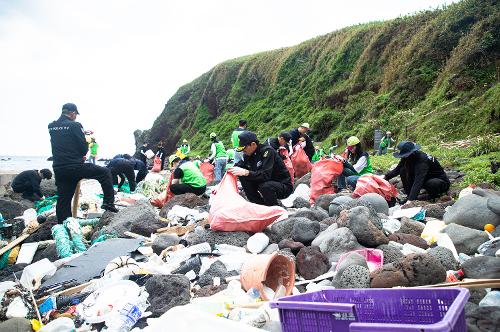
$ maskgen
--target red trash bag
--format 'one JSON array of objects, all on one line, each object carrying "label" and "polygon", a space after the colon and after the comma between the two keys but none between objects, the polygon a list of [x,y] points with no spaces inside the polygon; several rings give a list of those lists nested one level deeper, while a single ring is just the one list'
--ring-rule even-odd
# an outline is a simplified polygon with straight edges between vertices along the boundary
[{"label": "red trash bag", "polygon": [[213,182],[215,177],[214,172],[214,167],[211,163],[207,162],[204,162],[200,164],[200,167],[199,167],[202,173],[206,180],[207,185],[208,185]]},{"label": "red trash bag", "polygon": [[154,159],[153,167],[151,171],[154,172],[160,172],[162,169],[162,161],[160,157],[158,156],[157,155]]},{"label": "red trash bag", "polygon": [[289,155],[288,149],[280,149],[279,152],[282,156],[285,156],[285,160],[284,158],[283,161],[288,170],[290,174],[292,185],[294,184],[294,170],[292,162]]},{"label": "red trash bag", "polygon": [[172,182],[173,176],[171,174],[169,182],[164,192],[159,195],[151,200],[150,202],[152,205],[157,207],[161,209],[174,195],[170,190],[170,186]]},{"label": "red trash bag", "polygon": [[286,210],[278,206],[267,206],[255,204],[247,201],[238,193],[237,180],[236,176],[226,172],[215,192],[211,200],[211,206],[208,219],[212,230],[229,232],[232,231],[240,231],[256,233],[262,231],[269,225],[282,216],[286,215]]},{"label": "red trash bag", "polygon": [[397,189],[391,184],[386,180],[378,176],[371,174],[365,174],[358,179],[355,190],[352,195],[355,199],[367,193],[375,193],[380,195],[385,198],[386,201],[390,201],[392,197],[397,197],[398,193]]},{"label": "red trash bag", "polygon": [[310,203],[313,204],[315,203],[315,199],[324,194],[334,194],[333,181],[343,172],[343,164],[341,160],[335,159],[323,159],[325,160],[320,160],[314,163],[311,173],[311,188]]},{"label": "red trash bag", "polygon": [[295,171],[295,178],[299,178],[305,175],[311,171],[312,167],[312,165],[307,155],[302,147],[296,145],[294,148],[294,152],[291,156],[291,160]]}]

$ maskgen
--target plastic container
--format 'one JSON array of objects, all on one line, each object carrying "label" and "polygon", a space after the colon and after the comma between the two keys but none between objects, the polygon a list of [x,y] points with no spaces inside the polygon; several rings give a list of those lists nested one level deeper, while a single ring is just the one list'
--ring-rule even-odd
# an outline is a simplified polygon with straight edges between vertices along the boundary
[{"label": "plastic container", "polygon": [[438,331],[467,332],[464,309],[469,296],[469,290],[460,288],[405,288],[403,289],[365,289],[327,290],[286,297],[270,303],[271,308],[279,308],[282,332],[311,331],[320,332],[325,331],[375,332],[388,331],[423,332]]}]

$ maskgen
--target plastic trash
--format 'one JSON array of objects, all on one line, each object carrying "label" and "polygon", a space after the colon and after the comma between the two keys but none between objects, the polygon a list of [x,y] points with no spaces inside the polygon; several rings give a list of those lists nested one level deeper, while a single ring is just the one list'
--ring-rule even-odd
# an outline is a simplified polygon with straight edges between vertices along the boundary
[{"label": "plastic trash", "polygon": [[496,253],[500,248],[500,237],[498,237],[484,243],[479,246],[477,251],[481,254],[483,255],[494,256]]},{"label": "plastic trash", "polygon": [[281,201],[284,206],[288,208],[292,207],[295,199],[298,197],[302,198],[307,201],[311,200],[310,199],[311,191],[308,185],[304,184],[299,184],[295,189],[293,193],[287,198],[282,200]]},{"label": "plastic trash", "polygon": [[151,171],[157,173],[161,171],[162,169],[162,159],[158,156],[157,155],[154,159],[153,164],[153,169],[152,167]]},{"label": "plastic trash", "polygon": [[26,243],[22,244],[17,259],[16,264],[29,264],[31,263],[36,252],[38,248],[38,242],[34,242],[30,243]]},{"label": "plastic trash", "polygon": [[268,313],[263,309],[252,309],[240,308],[236,308],[231,310],[228,317],[230,320],[237,321],[244,324],[254,327],[259,328],[263,327],[270,319]]},{"label": "plastic trash", "polygon": [[281,149],[280,147],[279,152],[279,154],[284,157],[283,161],[289,172],[291,179],[293,185],[295,180],[293,164],[292,163],[291,158],[290,158],[288,149],[285,148]]},{"label": "plastic trash", "polygon": [[149,149],[143,154],[148,158],[146,159],[150,159],[154,157],[155,155],[155,153],[150,149]]},{"label": "plastic trash", "polygon": [[25,227],[27,227],[31,224],[34,223],[38,224],[37,219],[37,213],[35,209],[32,208],[25,210],[23,213],[22,219],[24,220]]},{"label": "plastic trash", "polygon": [[414,253],[422,253],[420,254],[426,253],[426,250],[408,243],[405,243],[403,246],[402,252],[405,256]]},{"label": "plastic trash", "polygon": [[247,242],[247,247],[250,252],[254,254],[256,254],[260,253],[268,246],[269,242],[269,238],[263,233],[256,233],[249,238]]},{"label": "plastic trash", "polygon": [[398,220],[394,218],[388,218],[386,219],[381,219],[382,224],[384,233],[387,235],[392,234],[398,231],[401,227],[401,222]]},{"label": "plastic trash", "polygon": [[65,332],[76,331],[76,329],[73,320],[67,317],[60,317],[50,322],[39,330],[39,332]]},{"label": "plastic trash", "polygon": [[415,207],[413,208],[403,209],[395,210],[392,215],[393,218],[399,219],[403,217],[412,218],[418,214],[422,209],[422,207]]},{"label": "plastic trash", "polygon": [[294,168],[295,174],[295,178],[300,178],[310,172],[312,168],[312,165],[308,157],[303,148],[301,148],[298,143],[293,149],[294,152],[292,153],[291,158],[290,156]]},{"label": "plastic trash", "polygon": [[53,276],[57,269],[56,266],[52,263],[46,258],[43,259],[25,267],[22,274],[20,279],[20,283],[25,287],[29,289],[29,288],[33,288],[33,281],[40,282],[43,277],[48,276]]},{"label": "plastic trash", "polygon": [[372,174],[365,174],[360,177],[356,183],[356,187],[352,195],[353,198],[357,198],[362,196],[368,193],[374,193],[378,194],[383,197],[386,201],[390,201],[392,198],[397,197],[398,193],[397,189],[391,184],[387,180],[383,179],[379,176]]},{"label": "plastic trash", "polygon": [[384,258],[383,251],[379,249],[373,249],[367,248],[365,249],[360,249],[348,252],[341,255],[338,260],[337,267],[341,266],[342,261],[352,253],[356,253],[364,257],[367,263],[370,273],[382,267]]},{"label": "plastic trash", "polygon": [[500,291],[494,291],[492,290],[480,301],[479,306],[496,306],[496,307],[500,306]]},{"label": "plastic trash", "polygon": [[20,297],[15,297],[10,304],[9,304],[7,309],[5,315],[8,318],[23,318],[27,316],[29,312],[29,310],[24,303],[22,298],[19,296]]},{"label": "plastic trash", "polygon": [[200,164],[200,170],[206,180],[207,185],[213,182],[215,177],[214,172],[214,167],[211,163],[207,162],[204,162]]},{"label": "plastic trash", "polygon": [[343,172],[343,164],[341,160],[335,159],[324,159],[316,162],[313,166],[311,172],[311,193],[309,202],[313,204],[318,197],[324,194],[334,194],[333,181]]},{"label": "plastic trash", "polygon": [[442,233],[440,233],[437,240],[437,245],[440,246],[447,248],[453,253],[454,258],[458,261],[459,261],[459,256],[454,244],[448,234]]},{"label": "plastic trash", "polygon": [[429,245],[436,243],[440,235],[442,230],[446,227],[446,225],[444,221],[432,218],[429,218],[427,221],[423,231],[422,230],[421,237],[425,240],[426,240]]},{"label": "plastic trash", "polygon": [[106,320],[105,323],[108,331],[113,332],[111,331],[121,332],[130,331],[136,323],[143,315],[148,305],[147,301],[148,293],[144,291],[139,297],[128,302],[124,305],[118,310],[113,312]]}]

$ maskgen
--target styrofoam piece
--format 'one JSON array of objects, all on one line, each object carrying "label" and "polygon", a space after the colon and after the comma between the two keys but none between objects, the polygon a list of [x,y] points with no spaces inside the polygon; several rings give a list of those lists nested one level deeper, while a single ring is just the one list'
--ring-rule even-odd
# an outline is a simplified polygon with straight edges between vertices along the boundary
[{"label": "styrofoam piece", "polygon": [[284,206],[289,208],[293,206],[293,201],[294,203],[295,198],[300,197],[306,200],[307,201],[309,201],[310,197],[311,190],[310,189],[306,184],[299,184],[292,194],[287,198],[282,200],[281,201]]},{"label": "styrofoam piece", "polygon": [[46,276],[53,276],[57,269],[55,265],[46,258],[43,259],[25,267],[22,274],[20,279],[20,283],[25,287],[29,289],[33,287],[32,281],[36,280],[40,280]]},{"label": "styrofoam piece", "polygon": [[30,243],[25,243],[21,246],[16,262],[16,264],[29,264],[31,263],[36,252],[38,248],[38,242],[34,242]]},{"label": "styrofoam piece", "polygon": [[399,219],[403,217],[411,218],[418,214],[422,209],[422,207],[413,207],[415,208],[401,209],[397,210],[393,212],[392,217],[393,218]]}]

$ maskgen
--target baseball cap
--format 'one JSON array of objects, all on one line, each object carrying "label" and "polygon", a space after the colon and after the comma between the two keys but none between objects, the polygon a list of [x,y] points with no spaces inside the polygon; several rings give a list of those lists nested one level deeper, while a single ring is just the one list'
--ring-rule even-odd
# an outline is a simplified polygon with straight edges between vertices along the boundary
[{"label": "baseball cap", "polygon": [[211,132],[213,133],[210,133],[210,138],[215,138],[217,136],[215,132]]},{"label": "baseball cap", "polygon": [[72,112],[76,112],[74,113],[79,114],[78,110],[76,105],[72,103],[67,103],[62,106],[62,111],[67,110],[65,111]]},{"label": "baseball cap", "polygon": [[239,140],[239,145],[236,150],[240,152],[248,145],[254,142],[258,143],[259,142],[257,136],[252,132],[248,131],[244,131],[238,136]]},{"label": "baseball cap", "polygon": [[306,123],[302,123],[301,127],[303,127],[309,129],[310,129],[310,127],[309,123],[305,122]]}]

